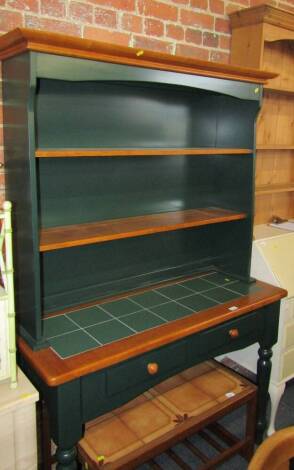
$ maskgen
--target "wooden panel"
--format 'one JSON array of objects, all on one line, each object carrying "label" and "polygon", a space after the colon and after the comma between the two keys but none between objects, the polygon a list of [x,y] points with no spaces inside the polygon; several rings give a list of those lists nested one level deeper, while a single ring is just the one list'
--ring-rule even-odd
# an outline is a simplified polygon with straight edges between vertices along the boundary
[{"label": "wooden panel", "polygon": [[294,144],[294,100],[289,99],[288,95],[266,91],[264,97],[262,109],[258,121],[257,146],[269,145],[278,146],[282,145],[293,146]]},{"label": "wooden panel", "polygon": [[257,152],[256,165],[256,187],[263,185],[284,184],[286,185],[294,181],[294,150],[260,150]]},{"label": "wooden panel", "polygon": [[277,87],[281,89],[292,90],[294,93],[294,62],[293,58],[294,54],[294,39],[293,41],[289,41],[267,42],[265,45],[263,59],[263,68],[266,70],[275,71],[279,73],[278,77],[270,81],[270,86]]},{"label": "wooden panel", "polygon": [[278,216],[282,218],[289,218],[294,217],[294,192],[284,192],[280,193],[260,195],[256,198],[255,207],[255,224],[262,224],[270,222],[273,216]]},{"label": "wooden panel", "polygon": [[233,155],[252,154],[252,149],[224,148],[201,148],[197,149],[189,148],[172,148],[168,149],[156,148],[154,149],[37,149],[35,155],[38,158],[52,158],[75,157],[111,157],[118,156],[116,157],[125,156],[131,157],[142,156],[163,156],[186,155],[223,155],[228,154]]},{"label": "wooden panel", "polygon": [[98,222],[43,229],[40,235],[40,251],[48,251],[62,248],[85,245],[95,243],[156,233],[223,222],[244,219],[247,215],[244,213],[239,213],[217,208],[206,208],[202,209],[195,209],[142,216],[120,219],[116,219]]}]

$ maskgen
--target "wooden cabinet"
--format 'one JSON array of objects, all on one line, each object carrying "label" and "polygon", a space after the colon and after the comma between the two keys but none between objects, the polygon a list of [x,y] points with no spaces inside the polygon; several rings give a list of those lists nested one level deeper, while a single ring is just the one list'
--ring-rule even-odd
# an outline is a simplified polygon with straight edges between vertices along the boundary
[{"label": "wooden cabinet", "polygon": [[20,361],[24,370],[41,392],[48,407],[52,437],[58,446],[57,458],[61,468],[74,468],[75,444],[82,436],[84,423],[124,403],[155,384],[209,357],[259,341],[261,359],[258,418],[258,440],[262,438],[265,426],[265,413],[268,373],[269,351],[277,336],[279,299],[286,294],[280,289],[249,281],[253,223],[253,194],[255,159],[254,124],[260,105],[263,84],[276,74],[125,48],[38,31],[16,30],[0,38],[0,56],[3,60],[4,131],[7,197],[15,204],[16,304],[18,319]]},{"label": "wooden cabinet", "polygon": [[232,28],[232,46],[231,63],[239,65],[260,68],[266,70],[276,71],[279,75],[268,82],[264,88],[264,97],[262,109],[258,120],[256,140],[257,151],[256,170],[256,199],[255,224],[267,223],[274,216],[285,218],[290,218],[294,216],[294,74],[294,14],[268,5],[260,5],[260,6],[239,11],[230,15]]}]

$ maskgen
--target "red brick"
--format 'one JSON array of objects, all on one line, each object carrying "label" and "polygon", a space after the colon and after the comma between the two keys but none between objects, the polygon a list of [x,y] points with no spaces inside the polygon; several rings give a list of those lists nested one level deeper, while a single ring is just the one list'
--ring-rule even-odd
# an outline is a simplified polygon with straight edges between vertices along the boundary
[{"label": "red brick", "polygon": [[142,32],[143,26],[143,22],[141,17],[137,15],[134,15],[126,13],[122,15],[122,28],[125,30],[132,32],[138,33]]},{"label": "red brick", "polygon": [[226,5],[225,10],[225,14],[228,15],[234,12],[242,10],[244,8],[246,8],[246,6],[241,6],[240,4],[230,3]]},{"label": "red brick", "polygon": [[9,0],[6,2],[6,6],[10,8],[16,9],[23,10],[27,12],[35,12],[35,13],[39,12],[39,5],[38,0]]},{"label": "red brick", "polygon": [[77,20],[82,22],[85,23],[92,23],[93,21],[93,6],[91,5],[79,2],[73,2],[73,0],[70,4],[69,9],[69,15],[73,20]]},{"label": "red brick", "polygon": [[218,47],[219,43],[219,39],[217,34],[208,32],[203,32],[203,45],[209,47]]},{"label": "red brick", "polygon": [[224,1],[222,0],[209,0],[209,7],[211,12],[214,13],[223,15],[224,13]]},{"label": "red brick", "polygon": [[181,10],[180,20],[183,25],[192,26],[202,29],[211,29],[213,28],[214,18],[211,16],[206,14],[198,13],[186,10]]},{"label": "red brick", "polygon": [[138,8],[141,15],[147,16],[154,17],[165,20],[176,21],[178,17],[178,8],[170,5],[153,0],[138,0]]},{"label": "red brick", "polygon": [[156,36],[158,37],[163,36],[164,32],[164,24],[162,21],[154,19],[148,18],[146,18],[144,23],[145,25],[145,33],[149,36]]},{"label": "red brick", "polygon": [[6,2],[6,0],[0,0],[0,6],[4,6]]},{"label": "red brick", "polygon": [[23,25],[23,18],[21,13],[17,12],[11,12],[3,10],[1,11],[0,20],[0,31],[6,32],[10,30]]},{"label": "red brick", "polygon": [[208,50],[206,49],[194,46],[186,45],[182,44],[178,44],[176,48],[176,54],[182,56],[196,58],[203,60],[208,60],[209,54]]},{"label": "red brick", "polygon": [[65,15],[65,4],[63,0],[41,0],[41,13],[46,15],[55,17],[59,18],[63,18]]},{"label": "red brick", "polygon": [[90,39],[106,42],[120,45],[124,45],[127,46],[129,42],[130,35],[128,33],[124,33],[115,31],[109,31],[101,28],[97,28],[89,26],[85,26],[84,31],[84,37]]},{"label": "red brick", "polygon": [[102,26],[112,28],[116,28],[117,24],[117,15],[116,11],[97,8],[95,10],[95,23],[96,23]]},{"label": "red brick", "polygon": [[145,50],[150,50],[167,53],[172,53],[172,44],[169,42],[157,39],[145,37],[146,36],[135,36],[134,41],[134,47],[139,48]]},{"label": "red brick", "polygon": [[191,43],[197,44],[201,44],[202,42],[202,33],[200,30],[196,30],[191,28],[187,28],[186,32],[185,37],[186,42]]},{"label": "red brick", "polygon": [[66,21],[62,21],[44,18],[39,18],[35,16],[31,16],[27,15],[25,18],[25,26],[31,28],[50,31],[57,32],[69,35],[77,36],[81,36],[81,31],[80,26]]},{"label": "red brick", "polygon": [[229,34],[230,32],[230,22],[228,19],[216,18],[215,26],[215,30],[218,32],[226,33]]},{"label": "red brick", "polygon": [[208,1],[206,0],[191,0],[191,7],[199,9],[207,10],[208,8]]},{"label": "red brick", "polygon": [[220,35],[219,47],[222,49],[225,49],[230,50],[231,46],[231,36]]},{"label": "red brick", "polygon": [[4,165],[4,150],[2,146],[0,149],[0,167]]},{"label": "red brick", "polygon": [[184,38],[184,29],[180,26],[171,24],[167,24],[166,29],[166,36],[174,39],[181,40]]},{"label": "red brick", "polygon": [[95,4],[96,5],[103,5],[103,6],[116,8],[117,10],[130,11],[135,11],[135,0],[89,0],[90,2]]},{"label": "red brick", "polygon": [[212,61],[224,63],[229,63],[230,54],[225,52],[219,51],[210,51],[210,59],[208,60]]},{"label": "red brick", "polygon": [[189,4],[189,0],[170,0],[174,3],[183,5],[187,5]]},{"label": "red brick", "polygon": [[3,146],[3,126],[0,126],[0,146]]}]

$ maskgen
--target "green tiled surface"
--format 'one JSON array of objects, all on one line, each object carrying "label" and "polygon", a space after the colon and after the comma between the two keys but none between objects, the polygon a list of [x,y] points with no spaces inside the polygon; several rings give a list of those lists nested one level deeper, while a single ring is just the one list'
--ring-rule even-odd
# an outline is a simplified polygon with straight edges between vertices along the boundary
[{"label": "green tiled surface", "polygon": [[69,314],[66,316],[80,327],[84,328],[92,325],[107,321],[112,319],[111,315],[106,312],[97,306],[86,308]]},{"label": "green tiled surface", "polygon": [[47,338],[59,335],[73,331],[78,329],[79,327],[73,323],[67,318],[63,315],[62,315],[50,318],[44,320],[44,334],[46,338]]},{"label": "green tiled surface", "polygon": [[65,358],[81,353],[124,338],[137,333],[184,317],[223,303],[232,301],[251,292],[255,292],[259,289],[254,283],[250,284],[243,282],[219,273],[212,273],[207,275],[199,276],[189,280],[175,282],[170,285],[161,288],[157,288],[141,294],[134,295],[115,301],[107,302],[91,307],[45,319],[43,323],[46,337],[51,347],[60,357]]},{"label": "green tiled surface", "polygon": [[128,314],[132,313],[139,310],[141,308],[129,299],[120,299],[122,300],[113,301],[106,304],[103,304],[103,308],[109,313],[115,317],[119,317]]},{"label": "green tiled surface", "polygon": [[123,322],[124,324],[138,332],[161,325],[166,322],[165,321],[147,310],[142,310],[134,314],[128,315],[123,318]]},{"label": "green tiled surface", "polygon": [[100,345],[94,339],[82,330],[78,330],[73,332],[55,337],[48,340],[51,347],[53,349],[57,352],[57,354],[63,358],[66,358],[83,352],[95,348]]},{"label": "green tiled surface", "polygon": [[106,344],[129,336],[135,333],[129,328],[125,325],[119,322],[119,321],[115,319],[101,324],[95,325],[87,328],[86,331],[88,333],[94,338],[102,344]]}]

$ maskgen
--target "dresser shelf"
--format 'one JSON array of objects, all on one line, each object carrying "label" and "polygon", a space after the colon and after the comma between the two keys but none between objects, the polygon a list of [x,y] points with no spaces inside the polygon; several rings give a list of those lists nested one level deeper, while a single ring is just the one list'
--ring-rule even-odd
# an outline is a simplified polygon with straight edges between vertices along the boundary
[{"label": "dresser shelf", "polygon": [[140,236],[206,225],[245,219],[246,213],[230,211],[225,209],[208,207],[208,208],[195,209],[132,217],[80,224],[49,228],[41,230],[40,237],[40,252],[49,251],[58,249],[85,245],[113,240]]},{"label": "dresser shelf", "polygon": [[75,157],[109,157],[154,156],[194,155],[233,155],[252,154],[252,149],[226,148],[160,148],[138,149],[111,149],[103,148],[105,149],[93,148],[77,148],[73,149],[37,149],[35,155],[38,158],[52,158]]},{"label": "dresser shelf", "polygon": [[264,145],[260,144],[258,145],[257,146],[257,150],[270,150],[268,151],[274,150],[272,151],[279,150],[294,150],[294,145],[273,144],[266,144]]},{"label": "dresser shelf", "polygon": [[257,196],[267,194],[275,193],[292,192],[294,191],[294,183],[289,183],[291,184],[270,184],[260,185],[256,187],[256,194]]}]

